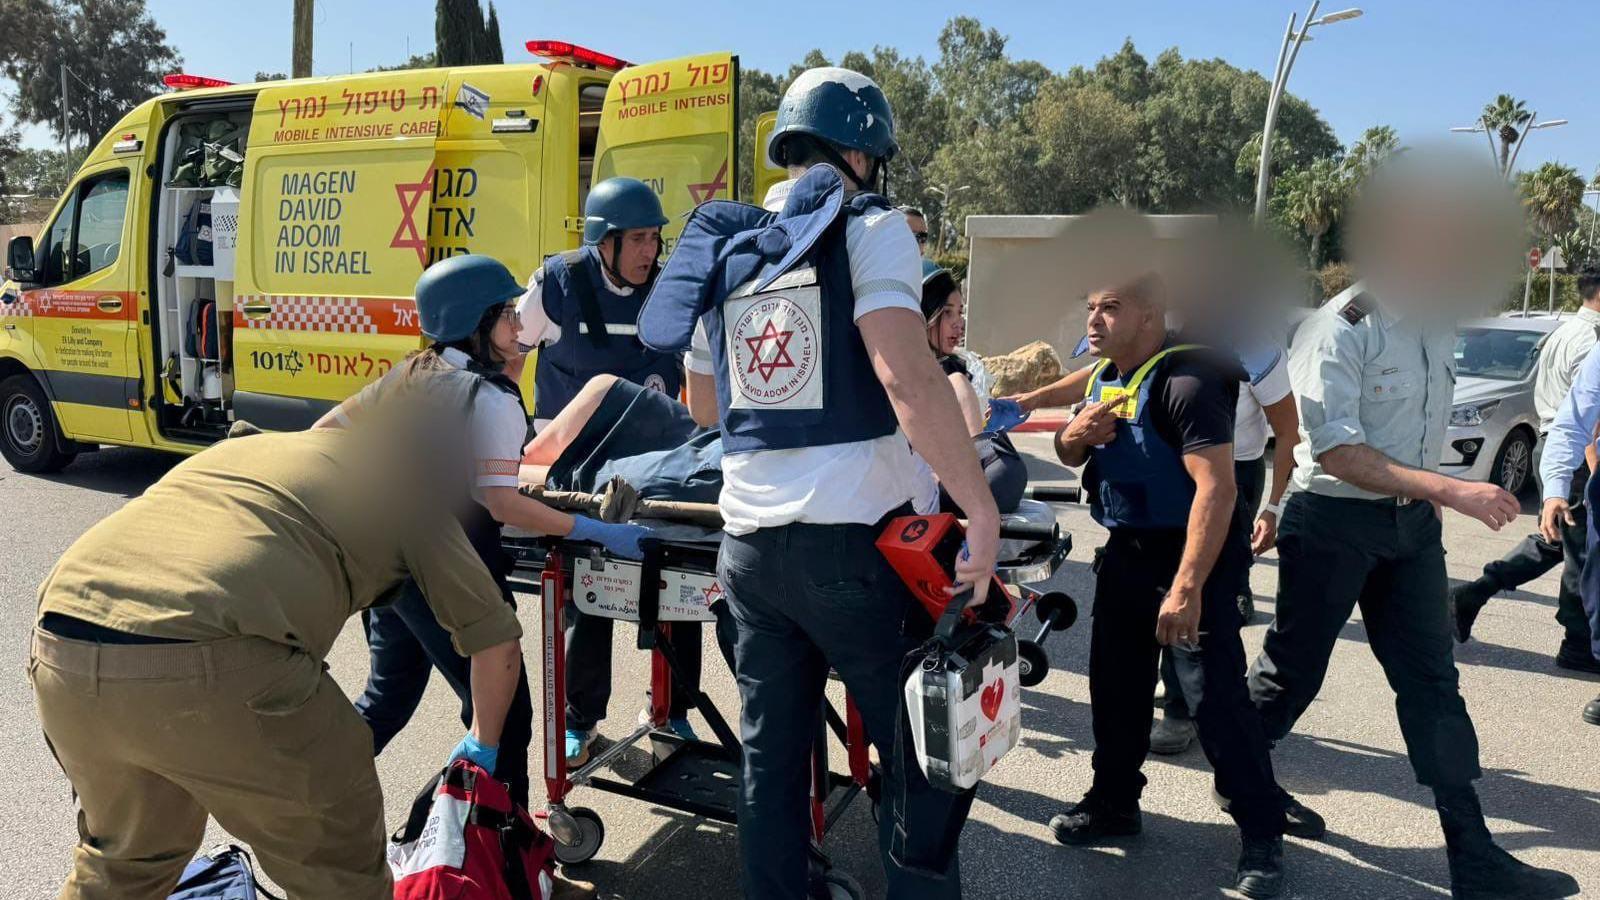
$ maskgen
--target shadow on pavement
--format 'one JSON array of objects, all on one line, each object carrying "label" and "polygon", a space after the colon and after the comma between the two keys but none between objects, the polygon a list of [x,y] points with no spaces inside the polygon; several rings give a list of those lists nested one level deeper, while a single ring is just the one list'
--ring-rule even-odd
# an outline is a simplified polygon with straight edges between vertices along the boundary
[{"label": "shadow on pavement", "polygon": [[179,455],[146,449],[109,447],[95,452],[81,455],[61,472],[49,475],[25,475],[13,472],[6,477],[21,479],[31,478],[78,487],[97,492],[119,495],[130,499],[140,495],[184,458]]}]

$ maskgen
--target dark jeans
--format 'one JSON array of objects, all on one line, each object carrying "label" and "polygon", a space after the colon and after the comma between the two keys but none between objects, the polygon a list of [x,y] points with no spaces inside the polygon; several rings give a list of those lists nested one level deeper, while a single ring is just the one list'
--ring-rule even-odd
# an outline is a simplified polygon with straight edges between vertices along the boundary
[{"label": "dark jeans", "polygon": [[[1589,522],[1586,549],[1586,559],[1581,578],[1581,600],[1586,613],[1591,637],[1590,650],[1595,659],[1600,660],[1600,558],[1596,555],[1594,543],[1600,542],[1600,530],[1594,522]],[[1588,515],[1593,516],[1596,504],[1600,502],[1600,479],[1587,484],[1585,494],[1588,501]]]},{"label": "dark jeans", "polygon": [[1279,575],[1276,616],[1265,637],[1264,649],[1251,670],[1251,691],[1271,740],[1284,737],[1318,694],[1324,680],[1332,650],[1356,604],[1361,606],[1368,643],[1393,689],[1400,726],[1418,782],[1431,787],[1463,787],[1480,776],[1476,733],[1459,690],[1459,677],[1454,661],[1440,520],[1429,503],[1355,500],[1298,492],[1288,500],[1278,539]]},{"label": "dark jeans", "polygon": [[[582,614],[574,604],[568,603],[564,613],[566,624],[566,724],[570,730],[591,731],[606,717],[612,684],[613,619]],[[680,668],[678,674],[696,693],[700,689],[702,665],[702,624],[697,622],[676,622],[672,625],[672,641]],[[683,690],[672,690],[669,708],[669,718],[683,718],[693,706],[693,697]]]},{"label": "dark jeans", "polygon": [[[1148,753],[1157,658],[1162,647],[1154,640],[1159,608],[1178,566],[1185,539],[1185,532],[1114,529],[1097,559],[1090,655],[1091,709],[1095,741],[1093,795],[1117,809],[1134,808],[1147,781],[1140,771]],[[1194,712],[1201,745],[1215,772],[1217,790],[1232,800],[1230,811],[1242,832],[1249,836],[1281,835],[1284,819],[1265,734],[1245,683],[1246,657],[1239,633],[1241,622],[1234,596],[1242,548],[1227,546],[1203,589],[1199,649],[1168,648],[1181,690]]]},{"label": "dark jeans", "polygon": [[[1266,465],[1264,456],[1253,460],[1236,460],[1234,466],[1239,503],[1236,513],[1241,519],[1246,534],[1253,533],[1253,525],[1265,488]],[[1171,653],[1163,652],[1160,665],[1161,677],[1165,692],[1163,704],[1164,716],[1175,719],[1190,719],[1191,715],[1173,666]],[[1240,565],[1239,595],[1251,595],[1250,576],[1254,557],[1253,554]]]},{"label": "dark jeans", "polygon": [[1538,534],[1529,535],[1504,557],[1485,565],[1482,575],[1494,584],[1498,591],[1512,590],[1543,575],[1558,565],[1562,565],[1556,617],[1564,632],[1562,648],[1575,652],[1589,652],[1592,631],[1582,598],[1582,585],[1589,529],[1587,509],[1583,508],[1589,476],[1586,464],[1575,471],[1568,499],[1576,525],[1563,525],[1560,546],[1549,544]]},{"label": "dark jeans", "polygon": [[[930,632],[933,624],[874,547],[878,526],[792,524],[724,538],[718,570],[736,627],[736,676],[742,700],[743,771],[738,816],[745,897],[769,900],[807,897],[811,755],[830,667],[838,672],[858,707],[883,766],[879,845],[893,900],[960,898],[961,883],[955,843],[975,793],[952,794],[930,787],[905,740],[903,755],[894,754],[902,690],[901,668],[904,657]],[[902,786],[907,835],[903,867],[891,853],[895,837],[894,795]]]},{"label": "dark jeans", "polygon": [[[392,604],[363,612],[372,667],[364,690],[354,707],[372,729],[375,755],[379,754],[412,717],[425,691],[432,670],[437,669],[460,699],[462,726],[471,727],[472,711],[470,684],[470,660],[457,654],[446,630],[440,625],[415,582],[408,580],[399,590]],[[513,801],[526,808],[529,794],[528,749],[532,734],[533,709],[524,665],[505,723],[494,776],[508,785]]]}]

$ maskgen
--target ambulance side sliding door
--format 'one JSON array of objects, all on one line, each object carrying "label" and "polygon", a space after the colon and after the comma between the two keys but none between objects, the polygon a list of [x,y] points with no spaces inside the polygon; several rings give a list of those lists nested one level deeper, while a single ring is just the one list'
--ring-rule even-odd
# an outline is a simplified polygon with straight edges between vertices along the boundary
[{"label": "ambulance side sliding door", "polygon": [[266,89],[258,95],[253,114],[241,201],[233,340],[235,415],[266,429],[289,430],[307,427],[330,408],[389,370],[421,344],[412,289],[429,260],[429,216],[436,184],[435,140],[451,99],[438,71],[421,71]]}]

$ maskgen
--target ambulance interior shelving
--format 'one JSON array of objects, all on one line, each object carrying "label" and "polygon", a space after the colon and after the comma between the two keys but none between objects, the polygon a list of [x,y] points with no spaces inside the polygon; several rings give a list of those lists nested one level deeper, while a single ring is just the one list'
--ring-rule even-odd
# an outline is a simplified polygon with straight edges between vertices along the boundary
[{"label": "ambulance interior shelving", "polygon": [[164,131],[158,164],[160,193],[155,209],[155,320],[151,328],[157,376],[158,420],[164,434],[211,441],[222,436],[231,421],[232,363],[230,351],[233,307],[234,251],[238,231],[239,185],[250,120],[249,100],[228,102],[176,116]]}]

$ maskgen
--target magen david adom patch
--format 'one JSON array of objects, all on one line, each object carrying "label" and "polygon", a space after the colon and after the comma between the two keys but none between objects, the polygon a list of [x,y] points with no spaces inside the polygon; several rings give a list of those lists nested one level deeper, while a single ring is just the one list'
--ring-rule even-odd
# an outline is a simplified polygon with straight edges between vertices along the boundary
[{"label": "magen david adom patch", "polygon": [[[816,410],[823,407],[821,292],[813,278],[795,279],[785,276],[763,293],[724,301],[724,318],[733,388],[730,407],[736,409]],[[799,279],[811,284],[794,285]]]}]

